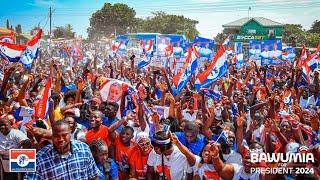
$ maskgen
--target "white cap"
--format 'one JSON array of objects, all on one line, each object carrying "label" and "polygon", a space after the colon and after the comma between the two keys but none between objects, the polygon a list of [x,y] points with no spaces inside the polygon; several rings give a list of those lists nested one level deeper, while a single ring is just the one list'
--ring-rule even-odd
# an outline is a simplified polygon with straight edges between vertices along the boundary
[{"label": "white cap", "polygon": [[136,138],[135,142],[138,143],[140,143],[138,142],[142,139],[148,139],[150,141],[149,135],[147,133],[143,132],[139,132],[136,136]]}]

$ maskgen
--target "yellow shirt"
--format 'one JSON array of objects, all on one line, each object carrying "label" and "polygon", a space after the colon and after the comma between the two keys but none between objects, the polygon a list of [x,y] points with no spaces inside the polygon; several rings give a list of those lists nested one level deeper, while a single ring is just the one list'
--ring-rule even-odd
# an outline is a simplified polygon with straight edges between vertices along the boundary
[{"label": "yellow shirt", "polygon": [[60,108],[58,106],[54,111],[54,119],[55,121],[62,120],[64,117],[62,113],[61,112]]}]

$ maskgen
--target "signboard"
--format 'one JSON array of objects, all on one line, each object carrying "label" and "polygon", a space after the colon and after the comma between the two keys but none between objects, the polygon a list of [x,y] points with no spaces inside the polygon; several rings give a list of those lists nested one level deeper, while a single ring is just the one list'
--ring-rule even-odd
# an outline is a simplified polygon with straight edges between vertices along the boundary
[{"label": "signboard", "polygon": [[[233,38],[234,41],[241,41],[256,40],[267,40],[271,39],[267,36],[269,35],[234,35]],[[277,39],[275,40],[279,40],[283,37],[279,36],[274,37]]]},{"label": "signboard", "polygon": [[258,64],[265,65],[272,64],[274,65],[281,64],[285,61],[282,60],[282,44],[281,40],[271,40],[257,41],[251,40],[253,41],[249,41],[249,59],[252,60],[256,60]]}]

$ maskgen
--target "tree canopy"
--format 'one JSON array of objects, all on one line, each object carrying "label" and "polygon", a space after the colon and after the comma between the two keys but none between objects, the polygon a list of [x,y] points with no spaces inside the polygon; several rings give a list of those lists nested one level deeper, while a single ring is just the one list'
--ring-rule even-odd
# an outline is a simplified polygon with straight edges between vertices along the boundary
[{"label": "tree canopy", "polygon": [[135,17],[136,13],[134,9],[125,4],[117,3],[113,5],[109,3],[105,3],[103,7],[99,10],[92,14],[91,18],[90,19],[90,26],[87,31],[88,31],[88,35],[90,39],[105,36],[109,37],[111,34],[115,32],[121,34],[126,33],[127,29],[132,29],[134,26],[136,18]]},{"label": "tree canopy", "polygon": [[67,24],[67,25],[63,27],[63,26],[56,27],[53,31],[54,37],[55,38],[65,38],[69,39],[70,38],[74,38],[74,36],[73,27],[69,24]]},{"label": "tree canopy", "polygon": [[184,34],[188,39],[193,40],[195,36],[199,34],[199,33],[196,28],[198,21],[190,19],[180,15],[170,15],[160,11],[158,12],[152,12],[153,16],[151,17],[146,18],[145,20],[141,19],[140,20],[138,24],[139,24],[139,26],[137,30],[143,32],[153,32],[165,34]]},{"label": "tree canopy", "polygon": [[198,21],[190,19],[180,15],[173,15],[167,14],[163,12],[153,12],[151,16],[144,19],[136,17],[136,13],[134,9],[129,7],[125,4],[118,3],[113,5],[109,3],[105,3],[103,7],[99,10],[92,14],[92,16],[90,19],[90,26],[87,31],[90,39],[98,38],[103,37],[109,37],[113,33],[122,34],[130,32],[132,33],[137,32],[150,32],[166,34],[184,34],[188,39],[192,39],[199,34],[196,28]]},{"label": "tree canopy", "polygon": [[296,45],[300,46],[303,44],[304,44],[309,47],[316,47],[320,42],[320,33],[318,32],[317,31],[317,25],[316,25],[319,21],[315,21],[309,31],[302,29],[302,25],[298,24],[287,24],[284,26],[283,33],[283,42],[287,43],[292,45],[292,44],[296,42],[297,43]]}]

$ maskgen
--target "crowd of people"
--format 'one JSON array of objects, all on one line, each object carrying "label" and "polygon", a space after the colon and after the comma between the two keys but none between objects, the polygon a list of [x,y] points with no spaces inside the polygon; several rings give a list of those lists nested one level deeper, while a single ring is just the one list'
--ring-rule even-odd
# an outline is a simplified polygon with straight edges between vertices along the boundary
[{"label": "crowd of people", "polygon": [[[193,75],[187,86],[182,92],[178,92],[172,82],[173,75],[171,67],[160,68],[154,67],[139,69],[135,66],[137,59],[132,54],[110,57],[103,45],[91,44],[82,44],[82,52],[90,52],[83,63],[71,59],[63,43],[51,45],[50,50],[43,50],[40,57],[35,60],[31,69],[26,69],[19,63],[4,65],[0,94],[1,103],[0,134],[0,154],[4,180],[18,179],[17,173],[9,172],[9,149],[18,148],[36,149],[36,171],[22,174],[24,179],[142,179],[201,179],[228,180],[287,179],[320,179],[320,164],[320,109],[319,72],[315,71],[313,81],[308,83],[302,76],[302,69],[291,62],[276,66],[259,66],[253,61],[247,59],[243,68],[237,68],[230,59],[226,76],[217,81],[209,88],[220,92],[221,97],[212,99],[206,95],[208,89],[196,91],[194,85],[197,73]],[[296,166],[312,168],[311,173],[265,174],[251,171],[251,167],[279,167],[282,162],[270,163],[266,162],[254,163],[250,161],[250,153],[282,153],[287,154],[312,153],[316,161],[295,165],[290,162],[286,163],[287,168]],[[46,117],[41,119],[35,115],[36,108],[50,79],[52,84]],[[101,90],[110,79],[117,79],[117,83],[111,85],[107,98],[102,97]],[[156,110],[156,106],[168,108],[168,114],[166,118]],[[210,61],[203,67],[208,68]]]}]

